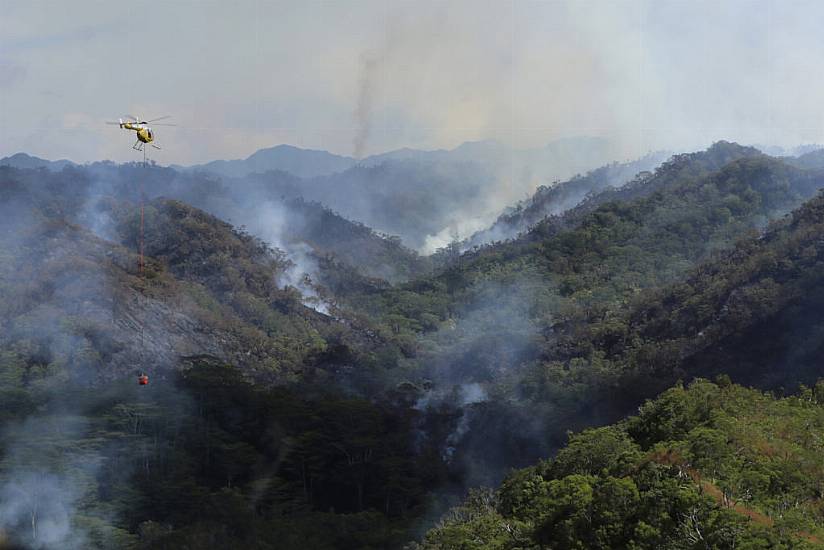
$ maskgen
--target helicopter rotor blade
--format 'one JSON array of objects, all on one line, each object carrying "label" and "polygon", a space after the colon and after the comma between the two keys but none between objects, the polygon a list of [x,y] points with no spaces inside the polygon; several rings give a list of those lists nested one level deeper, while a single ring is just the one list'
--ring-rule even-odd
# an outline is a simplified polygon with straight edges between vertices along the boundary
[{"label": "helicopter rotor blade", "polygon": [[127,114],[123,116],[126,118],[128,118],[135,122],[139,122],[139,118],[129,114]]},{"label": "helicopter rotor blade", "polygon": [[153,126],[165,126],[174,127],[178,126],[177,124],[169,123],[153,123]]},{"label": "helicopter rotor blade", "polygon": [[168,115],[164,116],[150,120],[147,121],[147,123],[151,123],[162,120],[166,119],[171,118],[171,115]]}]

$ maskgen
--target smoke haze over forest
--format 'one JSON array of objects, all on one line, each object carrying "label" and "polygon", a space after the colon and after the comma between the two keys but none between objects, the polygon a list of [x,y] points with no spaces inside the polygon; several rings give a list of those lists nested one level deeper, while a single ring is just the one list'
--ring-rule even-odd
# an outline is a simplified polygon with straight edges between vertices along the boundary
[{"label": "smoke haze over forest", "polygon": [[[803,0],[340,0],[175,0],[131,4],[99,0],[5,0],[0,7],[0,550],[239,548],[254,550],[631,548],[641,550],[820,548],[824,537],[824,151],[822,3]],[[138,121],[157,117],[177,125],[150,128]]]}]

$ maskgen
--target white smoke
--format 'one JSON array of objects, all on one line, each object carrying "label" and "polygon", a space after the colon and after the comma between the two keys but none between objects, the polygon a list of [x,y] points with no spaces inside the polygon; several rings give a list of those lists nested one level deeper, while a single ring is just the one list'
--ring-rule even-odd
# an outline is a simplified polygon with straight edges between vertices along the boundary
[{"label": "white smoke", "polygon": [[446,439],[445,447],[443,451],[442,456],[445,462],[450,463],[457,448],[460,443],[469,430],[472,416],[471,411],[471,406],[488,400],[488,394],[481,384],[477,383],[460,384],[456,389],[456,394],[457,402],[461,408],[461,416],[455,428]]},{"label": "white smoke", "polygon": [[353,156],[358,159],[363,158],[372,127],[372,119],[374,107],[374,96],[376,92],[377,79],[383,60],[384,55],[366,52],[361,57],[361,65],[356,108],[354,112],[356,131],[353,142]]},{"label": "white smoke", "polygon": [[425,238],[424,244],[418,252],[426,255],[435,253],[438,250],[446,247],[451,243],[464,240],[472,235],[489,227],[499,214],[497,210],[484,215],[455,221],[437,233],[428,235]]},{"label": "white smoke", "polygon": [[21,539],[31,548],[57,549],[79,549],[84,547],[85,536],[73,523],[75,509],[79,496],[77,489],[69,479],[46,471],[16,471],[13,478],[0,487],[0,530],[5,532],[26,533]]},{"label": "white smoke", "polygon": [[477,383],[470,383],[459,386],[458,391],[458,395],[459,403],[463,406],[483,402],[488,400],[488,394],[481,384]]},{"label": "white smoke", "polygon": [[330,304],[323,299],[318,292],[313,281],[313,277],[317,278],[319,272],[317,263],[313,257],[311,247],[305,243],[292,243],[287,246],[277,246],[285,251],[290,264],[281,276],[279,282],[285,286],[290,286],[297,289],[302,295],[304,305],[326,315],[330,315]]},{"label": "white smoke", "polygon": [[284,238],[287,220],[290,219],[286,208],[283,204],[270,201],[266,201],[259,204],[250,220],[248,229],[270,245],[281,250],[286,254],[289,264],[278,280],[278,285],[293,287],[301,293],[304,305],[329,316],[331,305],[320,296],[314,283],[319,278],[319,267],[313,256],[311,247],[304,242],[293,242]]},{"label": "white smoke", "polygon": [[73,447],[71,443],[82,438],[89,426],[80,417],[65,415],[33,417],[9,427],[3,434],[5,456],[0,466],[0,531],[10,537],[13,542],[29,548],[69,550],[86,548],[87,533],[76,522],[81,513],[80,501],[95,487],[94,481],[98,468],[98,462],[93,455]]}]

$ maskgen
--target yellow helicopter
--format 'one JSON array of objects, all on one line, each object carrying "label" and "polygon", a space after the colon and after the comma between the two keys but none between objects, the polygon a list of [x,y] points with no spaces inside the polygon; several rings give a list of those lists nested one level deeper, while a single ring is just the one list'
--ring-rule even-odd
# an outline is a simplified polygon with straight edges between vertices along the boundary
[{"label": "yellow helicopter", "polygon": [[144,144],[148,144],[157,149],[162,149],[154,143],[155,136],[153,131],[149,124],[160,126],[176,126],[175,124],[161,123],[157,122],[163,120],[170,118],[170,116],[165,116],[146,121],[131,115],[124,115],[128,120],[119,119],[118,122],[107,122],[107,124],[118,125],[122,129],[131,130],[136,132],[137,140],[133,146],[134,150],[143,151]]}]

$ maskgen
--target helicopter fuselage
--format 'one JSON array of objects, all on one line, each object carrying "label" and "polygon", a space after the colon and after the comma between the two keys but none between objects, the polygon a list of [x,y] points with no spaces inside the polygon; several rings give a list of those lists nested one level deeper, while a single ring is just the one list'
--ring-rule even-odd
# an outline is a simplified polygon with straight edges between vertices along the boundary
[{"label": "helicopter fuselage", "polygon": [[151,129],[141,124],[126,122],[120,124],[121,128],[135,131],[138,141],[145,143],[149,143],[153,141],[154,137],[153,133]]}]

